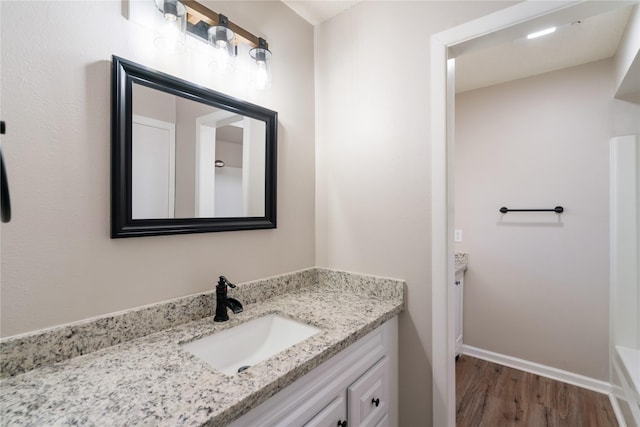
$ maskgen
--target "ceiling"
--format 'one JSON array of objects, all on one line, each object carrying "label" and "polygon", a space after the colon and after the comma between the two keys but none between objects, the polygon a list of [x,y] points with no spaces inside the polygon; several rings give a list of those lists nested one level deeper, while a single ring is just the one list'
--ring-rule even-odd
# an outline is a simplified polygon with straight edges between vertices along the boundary
[{"label": "ceiling", "polygon": [[362,0],[342,0],[338,1],[330,0],[282,0],[284,3],[300,16],[315,26],[339,14],[360,2]]},{"label": "ceiling", "polygon": [[217,134],[216,136],[219,140],[238,144],[242,144],[243,140],[243,127],[238,127],[235,123],[230,125],[222,126],[216,129]]},{"label": "ceiling", "polygon": [[528,41],[525,37],[466,53],[456,58],[456,89],[457,93],[505,82],[608,58],[615,54],[628,21],[632,8],[628,6],[605,13],[589,17],[558,27],[554,33]]},{"label": "ceiling", "polygon": [[[559,28],[552,34],[532,40],[518,39],[465,53],[456,58],[456,92],[462,92],[595,61],[613,56],[617,49],[631,12],[632,6],[626,6],[604,13],[582,19],[578,22],[569,22]],[[315,26],[339,14],[365,0],[334,1],[330,0],[282,0],[286,5],[303,18]]]}]

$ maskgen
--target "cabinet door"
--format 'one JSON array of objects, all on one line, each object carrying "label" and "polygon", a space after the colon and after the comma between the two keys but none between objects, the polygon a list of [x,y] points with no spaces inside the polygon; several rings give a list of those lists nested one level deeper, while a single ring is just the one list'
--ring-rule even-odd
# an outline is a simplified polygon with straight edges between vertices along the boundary
[{"label": "cabinet door", "polygon": [[387,414],[389,406],[389,385],[388,358],[385,356],[347,389],[348,399],[348,404],[349,422],[351,426],[371,427],[375,427],[381,419]]},{"label": "cabinet door", "polygon": [[375,426],[376,427],[390,427],[389,418],[388,414],[385,414],[382,418]]},{"label": "cabinet door", "polygon": [[342,426],[346,427],[347,425],[346,401],[344,391],[337,396],[324,408],[310,420],[304,424],[304,427],[335,427]]},{"label": "cabinet door", "polygon": [[456,356],[460,355],[462,351],[463,337],[463,306],[464,284],[464,278],[463,273],[458,273],[455,277],[455,288],[456,302],[455,325],[455,352]]}]

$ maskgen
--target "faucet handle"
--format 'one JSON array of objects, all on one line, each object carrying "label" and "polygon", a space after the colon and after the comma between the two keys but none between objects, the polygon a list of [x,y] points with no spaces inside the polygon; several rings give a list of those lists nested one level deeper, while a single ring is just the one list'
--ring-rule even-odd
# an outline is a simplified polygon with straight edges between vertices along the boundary
[{"label": "faucet handle", "polygon": [[219,276],[219,279],[218,286],[224,286],[226,285],[232,288],[236,288],[236,285],[232,284],[225,276]]}]

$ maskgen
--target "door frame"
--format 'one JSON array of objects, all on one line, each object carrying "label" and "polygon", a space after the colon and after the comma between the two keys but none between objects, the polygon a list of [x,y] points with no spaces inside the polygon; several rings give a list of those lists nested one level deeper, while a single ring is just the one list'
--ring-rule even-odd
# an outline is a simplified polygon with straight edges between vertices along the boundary
[{"label": "door frame", "polygon": [[244,117],[234,112],[223,110],[197,117],[195,126],[196,132],[195,165],[195,204],[194,208],[196,217],[215,217],[215,165],[211,158],[215,158],[216,142],[216,129],[243,119]]},{"label": "door frame", "polygon": [[454,427],[456,406],[455,385],[455,347],[454,290],[455,274],[454,261],[454,153],[455,57],[471,50],[506,40],[512,40],[533,31],[606,12],[635,2],[627,1],[597,2],[560,0],[551,2],[526,1],[433,35],[431,39],[430,69],[432,181],[432,217],[431,221],[432,255],[432,389],[433,425]]}]

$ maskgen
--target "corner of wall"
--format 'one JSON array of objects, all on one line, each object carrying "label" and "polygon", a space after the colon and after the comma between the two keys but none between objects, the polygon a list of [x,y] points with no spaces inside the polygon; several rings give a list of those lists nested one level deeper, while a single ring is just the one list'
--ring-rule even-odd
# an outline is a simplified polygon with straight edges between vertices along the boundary
[{"label": "corner of wall", "polygon": [[635,5],[631,13],[627,26],[620,42],[619,48],[614,56],[614,97],[636,103],[640,103],[640,5]]}]

